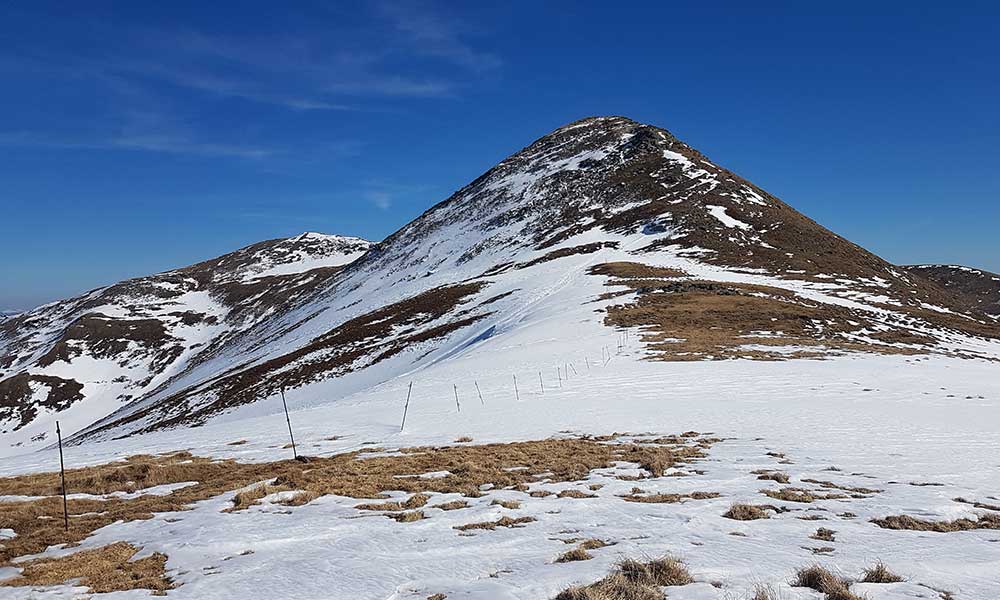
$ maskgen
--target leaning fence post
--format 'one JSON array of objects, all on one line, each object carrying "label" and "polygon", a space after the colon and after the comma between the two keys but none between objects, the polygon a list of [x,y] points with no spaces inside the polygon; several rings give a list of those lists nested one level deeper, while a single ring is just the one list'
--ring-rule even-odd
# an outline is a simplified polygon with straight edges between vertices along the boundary
[{"label": "leaning fence post", "polygon": [[513,377],[514,387],[515,391],[515,395],[516,401],[520,402],[519,401],[519,394],[517,385],[516,374],[514,374]]},{"label": "leaning fence post", "polygon": [[457,390],[457,384],[453,384],[454,391],[457,410],[459,412],[461,411],[458,393]]},{"label": "leaning fence post", "polygon": [[66,485],[61,434],[60,426],[58,421],[56,421],[56,425],[59,451],[62,494],[63,498],[64,518],[64,530],[68,531],[68,509]]},{"label": "leaning fence post", "polygon": [[542,394],[544,394],[544,387],[542,375],[540,371],[538,372],[541,395]]},{"label": "leaning fence post", "polygon": [[407,413],[408,407],[409,402],[412,389],[412,380],[408,386],[408,390],[404,407],[404,411],[401,424],[400,431],[401,433],[405,425],[405,421]]},{"label": "leaning fence post", "polygon": [[561,367],[557,366],[557,371],[558,385],[561,389],[562,385],[562,382]]},{"label": "leaning fence post", "polygon": [[283,385],[280,389],[280,393],[282,400],[284,410],[292,447],[293,451],[293,456],[295,460],[299,460],[298,459],[297,451],[294,439],[286,402],[284,392],[284,388]]},{"label": "leaning fence post", "polygon": [[569,363],[568,365],[573,371],[575,375],[579,375],[578,374],[575,368],[572,363]]},{"label": "leaning fence post", "polygon": [[485,403],[479,387],[477,381],[474,381],[475,386],[480,400],[482,405],[485,405]]}]

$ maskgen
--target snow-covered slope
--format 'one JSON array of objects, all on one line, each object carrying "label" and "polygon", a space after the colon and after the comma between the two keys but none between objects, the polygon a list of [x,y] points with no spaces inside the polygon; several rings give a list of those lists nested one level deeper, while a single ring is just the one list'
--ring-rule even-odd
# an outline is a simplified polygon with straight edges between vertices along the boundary
[{"label": "snow-covered slope", "polygon": [[[997,598],[997,531],[983,528],[947,532],[895,530],[872,522],[892,515],[913,515],[931,522],[980,519],[998,506],[995,450],[1000,442],[1000,332],[994,319],[931,279],[887,262],[828,231],[658,128],[611,116],[587,119],[559,128],[501,163],[344,267],[273,276],[276,265],[252,252],[195,269],[225,283],[212,297],[227,298],[225,320],[248,314],[238,331],[218,335],[190,359],[109,415],[91,414],[66,450],[71,466],[97,465],[126,456],[188,449],[195,455],[264,465],[252,485],[278,484],[255,505],[232,513],[237,485],[176,510],[109,523],[70,548],[53,542],[42,556],[60,556],[125,540],[142,549],[141,557],[162,551],[172,598],[274,597],[413,600],[551,598],[569,586],[599,580],[621,559],[647,560],[667,553],[685,559],[695,582],[666,589],[670,600],[817,599],[823,594],[789,584],[796,569],[820,562],[838,576],[852,577],[851,592],[875,600]],[[523,470],[521,462],[478,465],[473,451],[446,464],[385,476],[390,483],[364,492],[325,489],[305,505],[284,505],[314,476],[346,477],[337,458],[421,456],[449,447],[532,440],[589,439],[596,443],[650,443],[684,431],[690,444],[705,439],[705,457],[655,473],[630,460],[583,472],[569,456],[576,479],[560,481],[544,469],[525,487],[484,485],[460,490],[432,490],[418,520],[397,520],[400,511],[361,509],[369,494],[403,502],[405,482],[438,482],[482,470]],[[53,470],[59,457],[51,450],[4,458],[0,477]],[[87,591],[73,582],[10,588],[11,598],[72,597]],[[906,580],[889,584],[858,583],[861,572],[881,560]],[[79,365],[75,341],[64,351],[54,342],[38,342],[38,355],[56,352],[52,366]],[[724,516],[733,503],[763,504],[768,518],[743,522]],[[590,560],[561,562],[556,558],[582,540],[604,540]],[[314,457],[306,466],[290,460],[282,388],[300,453]],[[19,565],[0,567],[0,581],[18,575]],[[143,335],[119,336],[141,350]],[[251,275],[208,275],[217,268]],[[120,597],[145,597],[145,590],[131,590]],[[107,347],[90,341],[88,355]]]},{"label": "snow-covered slope", "polygon": [[367,250],[371,243],[355,238],[308,233],[292,238],[266,241],[193,266],[96,289],[80,297],[48,304],[0,323],[0,431],[8,451],[51,443],[52,420],[58,416],[66,433],[74,431],[155,390],[175,376],[209,358],[246,329],[285,310]]},{"label": "snow-covered slope", "polygon": [[[105,381],[102,408],[74,421],[74,428],[93,423],[75,439],[101,439],[254,414],[254,404],[285,389],[324,402],[454,358],[478,346],[503,348],[503,338],[559,297],[573,300],[558,316],[569,335],[576,323],[597,319],[605,325],[640,331],[651,358],[674,360],[818,357],[857,352],[907,354],[928,352],[996,358],[997,323],[924,277],[916,277],[830,232],[771,195],[714,163],[664,130],[619,117],[597,117],[563,126],[511,156],[341,269],[323,266],[301,273],[288,272],[331,262],[311,248],[330,240],[309,235],[250,248],[160,279],[137,280],[161,293],[165,288],[195,308],[154,305],[174,329],[102,306],[101,291],[79,300],[88,310],[76,310],[54,330],[71,336],[62,342],[30,313],[15,320],[21,333],[7,339],[8,355],[8,388],[54,410],[90,392],[65,381]],[[104,360],[104,353],[128,348],[135,358],[126,361]],[[214,291],[183,285],[200,277],[213,281]],[[100,336],[124,323],[113,348]],[[75,356],[76,339],[89,340],[93,352]],[[365,249],[362,245],[336,251],[351,257]],[[29,363],[48,369],[18,375]]]},{"label": "snow-covered slope", "polygon": [[503,347],[502,338],[562,293],[576,302],[560,314],[568,333],[580,320],[605,319],[607,325],[640,327],[657,358],[688,360],[705,358],[823,356],[838,352],[916,353],[933,351],[966,356],[994,356],[998,329],[984,314],[970,313],[946,291],[922,278],[916,278],[814,223],[771,195],[711,162],[664,130],[618,117],[586,119],[559,129],[519,151],[373,248],[325,284],[323,290],[293,309],[258,324],[216,357],[89,429],[86,436],[96,438],[199,423],[275,395],[282,387],[329,400],[454,357],[477,345]]}]

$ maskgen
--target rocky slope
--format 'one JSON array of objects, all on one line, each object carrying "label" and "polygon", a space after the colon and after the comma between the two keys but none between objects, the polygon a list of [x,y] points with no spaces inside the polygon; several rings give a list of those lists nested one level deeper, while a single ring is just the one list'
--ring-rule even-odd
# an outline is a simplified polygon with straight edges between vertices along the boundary
[{"label": "rocky slope", "polygon": [[370,243],[362,239],[308,233],[292,238],[265,241],[189,267],[100,288],[73,299],[48,304],[0,323],[0,431],[6,437],[43,442],[48,439],[50,420],[41,416],[58,414],[69,432],[85,425],[146,394],[180,374],[210,359],[218,349],[261,321],[285,311],[370,248]]},{"label": "rocky slope", "polygon": [[[568,336],[578,324],[596,320],[615,329],[629,328],[643,340],[651,359],[688,360],[731,358],[776,359],[860,352],[915,354],[930,352],[993,359],[1000,353],[996,321],[929,278],[891,264],[827,230],[753,184],[715,164],[665,130],[616,116],[584,119],[558,129],[517,152],[344,267],[324,266],[297,274],[274,263],[277,249],[253,247],[157,280],[140,284],[145,293],[202,294],[184,310],[157,304],[156,323],[147,314],[92,310],[106,301],[88,294],[54,327],[33,320],[40,309],[4,325],[5,371],[23,399],[25,384],[60,390],[46,408],[57,411],[65,400],[88,392],[31,379],[49,375],[76,381],[63,370],[66,360],[132,353],[114,367],[105,361],[107,381],[124,377],[131,387],[115,396],[117,410],[89,413],[92,422],[76,439],[101,439],[178,426],[198,425],[221,414],[252,414],[254,404],[285,388],[304,401],[320,404],[453,358],[474,347],[493,345],[500,361],[517,355],[503,340],[545,316]],[[199,337],[185,337],[184,320],[199,326]],[[186,281],[213,283],[213,291],[184,287]],[[240,327],[216,331],[222,322],[238,322]],[[223,308],[205,309],[209,299]],[[15,415],[35,416],[21,407]]]},{"label": "rocky slope", "polygon": [[910,265],[905,269],[932,281],[941,287],[951,292],[962,301],[966,310],[976,312],[982,312],[995,317],[1000,317],[1000,275],[993,273],[968,267],[955,265]]}]

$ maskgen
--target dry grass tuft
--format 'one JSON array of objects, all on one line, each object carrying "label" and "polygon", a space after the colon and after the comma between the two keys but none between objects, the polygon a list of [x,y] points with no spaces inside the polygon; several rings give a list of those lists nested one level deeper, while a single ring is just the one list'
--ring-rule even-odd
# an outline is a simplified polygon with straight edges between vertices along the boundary
[{"label": "dry grass tuft", "polygon": [[278,501],[279,504],[287,506],[301,506],[309,503],[321,495],[317,492],[307,490],[305,491],[297,491],[294,495],[287,499]]},{"label": "dry grass tuft", "polygon": [[641,503],[677,503],[687,499],[699,500],[716,498],[721,495],[716,492],[694,492],[690,494],[676,494],[662,493],[645,495],[634,493],[635,487],[632,494],[621,496],[625,501]]},{"label": "dry grass tuft", "polygon": [[473,441],[473,438],[468,436],[462,436],[456,439],[455,438],[455,443],[469,443]]},{"label": "dry grass tuft", "polygon": [[578,561],[589,560],[594,557],[581,547],[565,552],[555,559],[555,563],[561,563]]},{"label": "dry grass tuft", "polygon": [[880,584],[904,582],[904,577],[899,576],[892,572],[880,561],[870,568],[865,569],[861,581],[865,583],[873,583]]},{"label": "dry grass tuft", "polygon": [[414,509],[424,507],[430,498],[427,494],[419,493],[413,495],[403,502],[368,503],[356,505],[355,508],[360,510],[379,511],[398,511]]},{"label": "dry grass tuft", "polygon": [[822,541],[826,541],[831,542],[835,541],[835,532],[836,531],[821,527],[816,530],[816,532],[810,536],[810,538]]},{"label": "dry grass tuft", "polygon": [[646,563],[642,563],[628,558],[617,565],[616,570],[601,580],[586,586],[575,586],[567,589],[557,595],[555,600],[662,600],[664,596],[660,588],[666,586],[690,585],[693,581],[685,565],[678,559],[667,557]]},{"label": "dry grass tuft", "polygon": [[229,443],[226,445],[232,446],[236,446],[243,445],[249,443],[244,439],[240,439],[242,440],[237,440]]},{"label": "dry grass tuft", "polygon": [[135,561],[130,560],[140,549],[124,542],[120,542],[92,550],[82,551],[56,559],[42,558],[18,564],[24,569],[20,575],[0,582],[0,586],[51,586],[79,579],[79,585],[89,587],[88,593],[105,593],[138,589],[152,590],[158,595],[163,595],[165,591],[174,588],[173,584],[165,575],[166,556],[158,553]]},{"label": "dry grass tuft", "polygon": [[515,510],[520,508],[521,504],[519,501],[512,500],[508,500],[494,499],[491,503],[491,505],[496,505],[501,506],[508,509]]},{"label": "dry grass tuft", "polygon": [[1000,529],[1000,515],[988,514],[980,514],[977,520],[962,518],[952,521],[931,521],[920,519],[907,515],[890,516],[880,519],[872,519],[872,523],[886,529],[925,531],[942,533],[982,529]]},{"label": "dry grass tuft", "polygon": [[585,540],[580,543],[579,547],[588,550],[593,550],[598,549],[612,545],[614,545],[603,540],[594,538]]},{"label": "dry grass tuft", "polygon": [[761,493],[772,498],[785,501],[804,503],[811,503],[817,499],[809,492],[800,488],[786,487],[779,490],[761,490]]},{"label": "dry grass tuft", "polygon": [[790,480],[789,476],[785,473],[780,471],[760,470],[751,472],[758,475],[757,479],[762,480],[771,480],[783,484],[788,484]]},{"label": "dry grass tuft", "polygon": [[435,508],[440,509],[446,511],[468,508],[469,506],[468,502],[464,500],[456,500],[448,502],[431,506],[430,508]]},{"label": "dry grass tuft", "polygon": [[461,531],[482,529],[489,530],[493,530],[499,527],[517,527],[526,523],[533,522],[537,520],[532,517],[523,517],[513,518],[504,516],[496,521],[472,523],[463,525],[455,526],[453,528]]},{"label": "dry grass tuft", "polygon": [[388,515],[386,515],[401,523],[412,522],[424,519],[425,517],[424,513],[419,510],[415,510]]},{"label": "dry grass tuft", "polygon": [[827,600],[863,600],[849,591],[849,581],[837,577],[824,568],[818,565],[799,569],[792,583],[793,587],[807,587],[824,594]]},{"label": "dry grass tuft", "polygon": [[566,489],[561,491],[557,495],[557,497],[562,498],[574,498],[578,499],[593,498],[599,497],[595,494],[591,494],[574,489]]},{"label": "dry grass tuft", "polygon": [[738,503],[734,503],[722,516],[730,519],[742,521],[765,519],[771,518],[769,511],[774,511],[775,507],[768,505],[757,505]]},{"label": "dry grass tuft", "polygon": [[254,486],[247,490],[239,492],[233,496],[233,506],[226,512],[231,512],[243,510],[259,503],[260,500],[271,494],[288,490],[288,487],[266,484],[260,484]]}]

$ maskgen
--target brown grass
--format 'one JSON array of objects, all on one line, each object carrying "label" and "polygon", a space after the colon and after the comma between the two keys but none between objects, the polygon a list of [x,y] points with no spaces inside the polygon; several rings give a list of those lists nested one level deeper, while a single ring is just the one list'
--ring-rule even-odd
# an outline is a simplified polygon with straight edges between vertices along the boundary
[{"label": "brown grass", "polygon": [[[609,281],[608,285],[629,287],[635,295],[631,303],[608,306],[604,323],[616,327],[637,327],[643,330],[642,341],[663,360],[697,360],[741,357],[762,360],[779,360],[828,354],[831,348],[839,352],[858,351],[891,354],[913,354],[929,351],[892,345],[903,341],[920,345],[933,344],[932,339],[907,335],[910,331],[901,327],[887,331],[870,342],[862,343],[852,339],[851,334],[871,324],[871,317],[844,307],[811,301],[785,289],[760,285],[646,277],[639,273],[632,274],[598,265],[591,272],[620,277]],[[800,345],[803,349],[788,355],[764,348],[746,349],[751,344],[757,346]],[[760,331],[781,331],[782,336],[762,335]],[[629,269],[635,273],[643,265]]]},{"label": "brown grass", "polygon": [[810,537],[812,539],[831,542],[835,541],[835,531],[827,528],[820,527]]},{"label": "brown grass", "polygon": [[364,503],[354,507],[359,510],[382,511],[400,511],[424,507],[430,498],[427,494],[419,493],[413,495],[404,502]]},{"label": "brown grass", "polygon": [[579,490],[573,489],[564,489],[557,494],[557,498],[572,498],[579,499],[594,498],[599,497],[595,494],[590,494]]},{"label": "brown grass", "polygon": [[872,583],[881,584],[902,582],[905,579],[892,572],[880,561],[872,567],[865,569],[861,581],[865,583]]},{"label": "brown grass", "polygon": [[414,511],[410,511],[387,515],[397,521],[403,523],[412,522],[424,519],[425,515],[422,511],[416,510]]},{"label": "brown grass", "polygon": [[690,494],[678,494],[662,493],[645,495],[633,493],[621,496],[625,501],[641,503],[677,503],[687,499],[699,500],[717,498],[720,494],[716,492],[694,492]]},{"label": "brown grass", "polygon": [[1000,512],[1000,505],[996,505],[977,501],[971,501],[961,497],[953,498],[953,501],[966,504],[970,504],[975,508]]},{"label": "brown grass", "polygon": [[455,440],[455,443],[469,443],[473,441],[473,438],[472,438],[468,436],[461,436]]},{"label": "brown grass", "polygon": [[762,480],[771,480],[783,484],[788,484],[790,480],[789,476],[786,473],[778,471],[759,470],[752,473],[758,475],[757,479]]},{"label": "brown grass", "polygon": [[119,542],[92,550],[82,551],[59,558],[41,558],[18,564],[24,571],[14,578],[0,581],[0,586],[18,587],[23,586],[51,586],[79,579],[79,585],[88,587],[88,593],[105,593],[138,589],[153,590],[158,596],[175,586],[165,575],[165,565],[167,557],[159,553],[134,561],[130,560],[140,549],[123,542]]},{"label": "brown grass", "polygon": [[[538,481],[561,482],[585,481],[593,470],[613,467],[617,462],[679,464],[704,456],[703,440],[689,440],[687,445],[661,446],[601,442],[574,438],[500,444],[406,448],[390,456],[370,456],[370,449],[310,460],[308,464],[287,460],[265,463],[240,463],[233,460],[214,460],[180,452],[157,456],[139,455],[123,461],[66,471],[69,492],[105,493],[138,490],[158,485],[185,482],[197,482],[161,496],[145,495],[133,498],[69,499],[70,531],[63,532],[59,473],[40,473],[0,479],[0,495],[47,496],[35,501],[5,503],[0,519],[2,527],[13,529],[17,535],[0,546],[0,567],[19,556],[38,553],[52,545],[79,542],[96,530],[115,522],[149,519],[156,513],[184,511],[197,502],[258,483],[254,488],[236,495],[232,511],[250,507],[266,494],[277,491],[296,491],[308,493],[302,500],[329,494],[359,498],[377,498],[390,489],[411,493],[458,493],[478,498],[480,486],[489,485],[496,489],[523,489]],[[412,475],[445,469],[450,474],[440,478],[419,478]],[[419,508],[411,497],[410,506],[376,508],[390,512]],[[259,482],[273,480],[269,487]],[[297,505],[293,498],[285,503]]]},{"label": "brown grass", "polygon": [[795,587],[806,587],[824,593],[826,600],[863,600],[849,591],[849,581],[837,577],[824,568],[818,565],[814,565],[799,570],[791,585]]},{"label": "brown grass", "polygon": [[456,500],[448,502],[431,506],[430,508],[435,508],[447,511],[462,509],[470,507],[469,506],[468,502],[464,500]]},{"label": "brown grass", "polygon": [[836,489],[851,492],[857,494],[863,494],[867,495],[881,493],[883,490],[870,488],[846,486],[828,481],[812,479],[802,479],[803,482],[815,484],[828,489]]},{"label": "brown grass", "polygon": [[588,550],[593,550],[598,549],[612,545],[614,545],[603,540],[594,538],[585,540],[580,543],[579,547]]},{"label": "brown grass", "polygon": [[501,506],[508,509],[515,510],[520,508],[521,504],[519,501],[512,500],[508,500],[494,499],[491,503],[491,505],[496,505]]},{"label": "brown grass", "polygon": [[461,531],[482,529],[489,530],[493,530],[499,527],[517,527],[530,522],[537,520],[531,517],[523,517],[513,518],[504,516],[495,521],[473,523],[462,525],[452,527]]},{"label": "brown grass", "polygon": [[923,531],[945,533],[981,529],[1000,529],[1000,515],[988,514],[980,514],[977,520],[962,518],[951,521],[929,521],[906,515],[890,516],[880,519],[872,519],[872,523],[886,529]]},{"label": "brown grass", "polygon": [[244,439],[240,439],[242,440],[237,440],[229,443],[226,445],[232,446],[236,446],[243,445],[249,443]]},{"label": "brown grass", "polygon": [[576,548],[565,552],[555,559],[555,563],[561,563],[578,561],[589,560],[594,557],[582,547],[578,547]]},{"label": "brown grass", "polygon": [[756,505],[740,503],[734,503],[722,516],[730,519],[742,521],[765,519],[770,518],[770,512],[775,510],[774,506],[766,505]]},{"label": "brown grass", "polygon": [[778,490],[761,490],[761,493],[772,498],[785,501],[804,503],[810,503],[818,500],[839,499],[846,498],[842,494],[824,493],[793,487],[786,487]]},{"label": "brown grass", "polygon": [[683,562],[675,558],[668,557],[644,563],[629,559],[619,563],[614,571],[603,579],[586,586],[576,586],[566,589],[556,596],[556,600],[662,600],[664,596],[660,588],[666,586],[677,586],[691,584],[693,580]]}]

